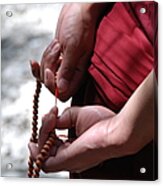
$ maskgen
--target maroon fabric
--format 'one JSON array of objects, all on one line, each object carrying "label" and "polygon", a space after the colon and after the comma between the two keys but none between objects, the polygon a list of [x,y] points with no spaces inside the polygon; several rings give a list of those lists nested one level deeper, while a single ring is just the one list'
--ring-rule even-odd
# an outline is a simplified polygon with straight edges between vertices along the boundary
[{"label": "maroon fabric", "polygon": [[[111,12],[104,17],[100,24],[99,28],[97,32],[97,37],[93,56],[91,61],[92,61],[89,71],[95,82],[96,89],[103,100],[108,107],[117,112],[121,109],[126,102],[134,91],[149,73],[153,67],[154,63],[154,49],[152,43],[148,39],[131,14],[127,10],[126,6],[124,6],[124,3],[116,3],[113,8]],[[152,31],[153,26],[147,23],[151,36],[153,29]],[[136,6],[136,10],[140,12],[141,3]],[[141,14],[140,18],[143,19]],[[146,19],[146,15],[142,15],[145,17]]]},{"label": "maroon fabric", "polygon": [[[152,69],[157,67],[157,3],[152,1],[146,2],[115,3],[111,11],[106,14],[101,21],[97,31],[95,47],[88,72],[88,77],[83,86],[73,98],[72,105],[90,105],[99,104],[114,110],[115,112],[119,112],[135,90],[149,73]],[[136,154],[131,156],[109,160],[103,163],[98,166],[78,174],[71,174],[71,178],[105,179],[131,179],[154,180],[157,176],[157,171],[154,171],[154,162],[157,157],[156,152],[157,148],[153,141]],[[139,170],[141,166],[147,167],[147,171],[146,174],[140,174]],[[140,8],[146,8],[146,12],[143,14],[140,13]],[[71,131],[70,135],[75,135],[75,131]]]}]

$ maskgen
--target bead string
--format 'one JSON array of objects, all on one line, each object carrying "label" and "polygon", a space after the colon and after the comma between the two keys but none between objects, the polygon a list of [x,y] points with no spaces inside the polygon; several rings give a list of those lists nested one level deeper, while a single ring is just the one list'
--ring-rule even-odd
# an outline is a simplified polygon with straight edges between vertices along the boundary
[{"label": "bead string", "polygon": [[[42,166],[48,155],[50,150],[55,143],[55,138],[56,138],[54,133],[52,132],[51,132],[48,139],[45,143],[43,147],[40,152],[36,158],[35,162],[30,155],[28,165],[28,177],[31,178],[38,178],[40,174],[40,169],[41,171]],[[30,142],[37,143],[38,143],[38,109],[39,97],[41,90],[41,88],[42,86],[40,81],[36,81],[36,86],[33,103],[33,107],[32,130],[32,135],[30,141]],[[57,104],[58,90],[56,86],[55,91],[55,105],[57,108]]]},{"label": "bead string", "polygon": [[58,88],[56,86],[55,91],[55,107],[57,107],[57,99],[59,95]]}]

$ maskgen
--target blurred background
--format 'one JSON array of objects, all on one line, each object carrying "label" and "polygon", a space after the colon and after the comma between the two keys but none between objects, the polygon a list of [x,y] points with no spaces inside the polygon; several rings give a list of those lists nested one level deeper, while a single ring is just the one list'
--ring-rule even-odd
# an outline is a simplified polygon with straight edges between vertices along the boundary
[{"label": "blurred background", "polygon": [[[35,80],[32,76],[30,69],[29,62],[30,59],[34,59],[40,61],[43,53],[48,44],[50,43],[54,36],[58,18],[60,12],[63,4],[19,4],[14,5],[1,5],[1,176],[8,176],[27,177],[27,165],[29,153],[27,145],[29,141],[31,133],[32,104],[34,89],[35,91]],[[54,107],[54,97],[43,87],[40,98],[39,119],[39,124],[42,115],[48,112],[53,105]],[[53,174],[47,174],[41,173],[41,177],[68,178],[68,172],[60,172]],[[70,99],[68,102],[64,103],[59,102],[59,113],[61,113],[66,107],[70,105]],[[60,132],[66,134],[67,131]]]}]

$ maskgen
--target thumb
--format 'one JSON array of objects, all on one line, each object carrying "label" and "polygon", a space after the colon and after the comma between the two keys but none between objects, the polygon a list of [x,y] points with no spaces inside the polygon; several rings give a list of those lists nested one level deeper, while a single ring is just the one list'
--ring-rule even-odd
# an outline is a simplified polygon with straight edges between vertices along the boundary
[{"label": "thumb", "polygon": [[33,76],[37,79],[40,79],[40,66],[38,62],[34,60],[30,60],[30,65]]},{"label": "thumb", "polygon": [[80,107],[71,107],[66,109],[65,109],[61,116],[57,118],[57,129],[69,129],[75,127],[77,122],[77,119],[79,115],[79,113],[81,109]]}]

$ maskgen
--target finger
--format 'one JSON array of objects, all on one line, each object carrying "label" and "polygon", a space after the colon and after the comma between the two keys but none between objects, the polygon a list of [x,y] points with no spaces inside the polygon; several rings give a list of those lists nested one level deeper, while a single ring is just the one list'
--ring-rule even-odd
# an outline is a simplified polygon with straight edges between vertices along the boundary
[{"label": "finger", "polygon": [[80,86],[84,81],[84,78],[86,78],[85,73],[85,71],[83,70],[76,69],[72,79],[69,85],[68,91],[64,92],[61,93],[60,91],[59,94],[60,92],[59,97],[59,99],[64,102],[68,100],[70,97],[76,93]]},{"label": "finger", "polygon": [[49,113],[45,115],[42,119],[42,125],[39,132],[39,139],[40,141],[42,137],[45,136],[49,137],[49,133],[52,132],[53,132],[54,129],[56,124],[56,120],[58,112],[58,108],[57,107],[53,107],[49,112]]},{"label": "finger", "polygon": [[[82,55],[78,58],[76,67],[74,74],[69,84],[69,86],[68,90],[69,91],[61,92],[60,91],[59,98],[61,101],[65,101],[69,99],[70,97],[76,93],[79,88],[86,78],[86,74],[85,74],[87,70],[86,69],[88,68],[88,64],[89,64],[87,56],[88,56],[87,52],[85,51],[83,55]],[[60,77],[58,75],[57,75],[57,77]],[[58,78],[57,78],[58,81],[59,78]]]},{"label": "finger", "polygon": [[40,66],[38,62],[34,60],[30,60],[30,65],[33,76],[37,79],[40,79]]},{"label": "finger", "polygon": [[71,143],[67,142],[65,143],[58,148],[57,153],[55,156],[50,156],[45,162],[42,168],[44,172],[48,173],[49,172],[56,172],[67,169],[68,165],[67,166],[67,161],[69,154],[68,156],[68,152],[67,150],[70,145],[70,144]]},{"label": "finger", "polygon": [[63,146],[63,141],[58,138],[56,138],[54,146],[50,149],[49,155],[51,156],[55,156],[57,152],[57,150],[62,144]]},{"label": "finger", "polygon": [[59,129],[69,129],[73,127],[75,127],[75,126],[77,123],[78,116],[80,111],[80,107],[70,107],[72,108],[67,108],[62,114],[58,119],[57,117],[57,124],[56,128]]},{"label": "finger", "polygon": [[[34,160],[35,160],[40,151],[39,151],[38,147],[36,143],[30,142],[28,145],[28,147],[30,151],[30,153]],[[63,141],[58,138],[56,138],[55,145],[51,148],[49,154],[54,156],[56,154],[57,148],[61,146],[63,143]]]},{"label": "finger", "polygon": [[55,74],[56,69],[58,68],[58,64],[57,62],[59,58],[60,54],[60,49],[61,47],[59,43],[58,42],[54,42],[52,46],[51,47],[50,46],[48,50],[44,52],[41,63],[41,78],[44,82],[45,69],[49,68],[47,69],[49,69]]},{"label": "finger", "polygon": [[30,142],[28,145],[28,146],[30,153],[31,156],[34,161],[35,161],[38,154],[39,154],[38,145],[37,147],[36,143]]},{"label": "finger", "polygon": [[45,75],[44,82],[45,86],[54,94],[55,94],[55,77],[53,73],[50,69],[46,69],[45,71]]},{"label": "finger", "polygon": [[56,125],[56,122],[58,111],[57,107],[55,107],[51,109],[49,113],[45,115],[42,119],[42,125],[39,132],[39,141],[38,139],[39,149],[41,149],[42,148],[49,136],[50,131],[51,132],[54,132],[54,129]]},{"label": "finger", "polygon": [[71,81],[74,75],[76,67],[77,61],[76,56],[75,58],[76,53],[75,55],[76,49],[75,51],[75,46],[72,45],[74,44],[69,44],[64,52],[63,59],[63,60],[60,67],[58,71],[57,84],[58,88],[60,93],[63,93],[67,91],[69,87]]},{"label": "finger", "polygon": [[45,148],[44,146],[38,151],[40,152],[44,149],[45,150],[46,149],[47,154],[46,155],[46,159],[50,156],[55,156],[57,152],[58,147],[57,143],[58,144],[57,140],[56,139],[55,145],[51,147],[51,148],[47,150],[47,144]]},{"label": "finger", "polygon": [[53,47],[58,41],[59,40],[56,39],[52,40],[52,41],[48,46],[45,51],[45,53],[46,53],[50,52]]}]

